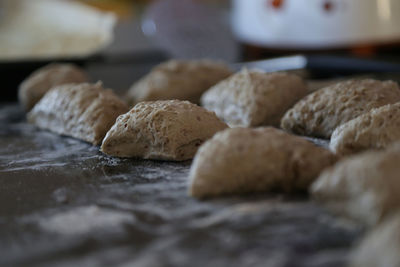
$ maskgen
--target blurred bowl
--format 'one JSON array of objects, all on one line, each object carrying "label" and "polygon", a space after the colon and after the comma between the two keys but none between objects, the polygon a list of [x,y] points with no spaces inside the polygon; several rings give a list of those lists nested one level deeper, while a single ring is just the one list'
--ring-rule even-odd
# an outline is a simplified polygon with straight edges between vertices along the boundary
[{"label": "blurred bowl", "polygon": [[22,80],[35,70],[47,64],[54,62],[68,62],[82,65],[97,58],[105,47],[113,41],[113,31],[116,20],[114,14],[102,12],[96,9],[74,1],[58,0],[0,0],[0,77],[2,77],[2,87],[0,91],[1,101],[15,101],[18,87]]},{"label": "blurred bowl", "polygon": [[293,0],[233,0],[233,26],[236,36],[246,43],[270,48],[287,49],[324,49],[348,47],[354,45],[400,43],[400,0],[309,0],[305,1]]},{"label": "blurred bowl", "polygon": [[91,7],[73,1],[59,0],[1,0],[0,35],[0,62],[35,60],[48,60],[64,58],[73,58],[86,57],[97,53],[113,41],[113,30],[116,20],[115,16],[110,13],[105,13]]}]

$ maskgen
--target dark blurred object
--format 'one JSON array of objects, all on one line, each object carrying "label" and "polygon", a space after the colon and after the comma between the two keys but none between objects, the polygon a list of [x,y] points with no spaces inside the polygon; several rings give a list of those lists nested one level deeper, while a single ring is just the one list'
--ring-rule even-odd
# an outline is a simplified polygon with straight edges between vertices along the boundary
[{"label": "dark blurred object", "polygon": [[[19,84],[30,74],[37,69],[55,61],[44,60],[42,61],[37,61],[18,61],[4,62],[0,62],[0,77],[2,77],[2,87],[0,92],[1,98],[1,102],[5,102],[14,101],[17,99],[17,92]],[[77,59],[75,60],[58,60],[55,62],[62,62],[66,63],[68,62],[76,64],[82,66],[86,59]]]},{"label": "dark blurred object", "polygon": [[344,57],[329,55],[294,55],[292,56],[280,57],[276,58],[233,64],[234,68],[238,70],[244,67],[247,68],[252,68],[261,69],[268,72],[294,70],[306,69],[317,72],[321,71],[333,73],[347,74],[362,73],[371,73],[376,72],[380,73],[385,72],[400,72],[400,64],[382,61],[372,60],[350,57]]},{"label": "dark blurred object", "polygon": [[356,57],[369,59],[384,60],[392,62],[400,62],[400,40],[399,44],[381,45],[372,45],[358,46],[342,48],[322,50],[300,50],[286,49],[268,48],[260,46],[242,43],[241,48],[241,60],[244,61],[255,60],[272,57],[282,56],[295,53],[302,53],[311,55],[316,54],[322,54],[320,53],[342,56]]},{"label": "dark blurred object", "polygon": [[[159,51],[148,51],[150,52],[133,53],[118,55],[113,55],[99,54],[85,58],[67,59],[41,60],[31,61],[15,61],[8,62],[4,61],[0,61],[0,77],[2,77],[2,87],[0,90],[0,102],[5,102],[16,101],[19,84],[31,73],[41,67],[54,62],[63,63],[73,63],[84,68],[89,72],[89,76],[95,81],[100,80],[104,81],[105,85],[120,91],[128,89],[130,84],[139,77],[134,76],[137,71],[140,76],[145,74],[151,67],[159,63],[168,59],[165,54]],[[133,69],[135,73],[132,73]]]},{"label": "dark blurred object", "polygon": [[220,59],[229,62],[233,62],[238,60],[238,45],[231,31],[229,17],[227,11],[215,5],[208,5],[201,1],[187,0],[160,0],[154,2],[145,13],[142,25],[143,32],[154,40],[156,44],[167,52],[173,57],[178,58],[205,58]]},{"label": "dark blurred object", "polygon": [[[329,78],[362,73],[381,73],[377,77],[385,77],[390,80],[391,75],[383,75],[386,73],[400,73],[400,64],[374,60],[368,60],[351,57],[341,57],[329,55],[297,55],[253,62],[231,64],[233,68],[236,69],[243,67],[263,69],[267,71],[292,70],[304,69],[309,73],[309,77],[314,78]],[[108,56],[104,55],[99,55],[84,59],[68,60],[59,60],[56,62],[68,62],[77,64],[85,68],[94,80],[100,79],[104,81],[105,85],[122,92],[127,89],[131,83],[147,73],[151,67],[169,58],[160,51],[152,51],[147,53]],[[22,80],[35,70],[52,62],[48,61],[32,61],[30,62],[18,62],[0,63],[0,75],[3,79],[2,89],[0,92],[2,102],[17,100],[17,89]]]},{"label": "dark blurred object", "polygon": [[400,63],[394,63],[383,61],[365,59],[354,57],[348,57],[320,54],[318,55],[297,55],[260,60],[234,64],[231,66],[236,70],[243,68],[251,68],[260,69],[268,72],[298,70],[307,70],[309,75],[308,78],[330,78],[338,76],[359,74],[378,73],[400,73]]}]

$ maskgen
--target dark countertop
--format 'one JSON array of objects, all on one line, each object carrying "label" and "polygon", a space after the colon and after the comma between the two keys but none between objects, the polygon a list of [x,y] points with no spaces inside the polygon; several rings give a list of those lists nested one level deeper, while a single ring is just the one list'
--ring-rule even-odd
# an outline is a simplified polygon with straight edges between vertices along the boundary
[{"label": "dark countertop", "polygon": [[344,266],[351,246],[360,233],[359,229],[343,223],[332,217],[305,196],[264,195],[237,197],[200,201],[187,196],[187,179],[190,162],[177,163],[113,158],[104,155],[95,147],[81,141],[38,130],[24,121],[24,115],[17,104],[1,104],[0,109],[0,265],[7,266],[27,265],[32,266],[281,266],[301,267],[326,266]]}]

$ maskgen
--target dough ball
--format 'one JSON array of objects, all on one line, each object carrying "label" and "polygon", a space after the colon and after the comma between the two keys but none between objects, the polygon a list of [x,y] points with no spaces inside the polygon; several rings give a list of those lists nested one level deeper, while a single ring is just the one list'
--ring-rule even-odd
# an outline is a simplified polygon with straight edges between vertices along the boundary
[{"label": "dough ball", "polygon": [[235,194],[259,192],[278,191],[290,192],[305,191],[322,170],[335,162],[336,158],[329,150],[317,146],[303,138],[291,135],[271,127],[263,128],[238,128],[228,129],[217,134],[211,139],[201,146],[193,161],[190,171],[190,186],[189,191],[190,195],[200,198],[216,196],[227,194]]},{"label": "dough ball", "polygon": [[307,87],[301,78],[295,75],[284,73],[266,73],[258,71],[250,71],[245,69],[220,82],[208,90],[201,98],[201,102],[204,107],[215,112],[218,116],[232,127],[236,126],[245,127],[268,125],[278,126],[281,119],[285,112],[307,93]]},{"label": "dough ball", "polygon": [[372,110],[357,117],[356,118],[345,123],[336,128],[331,137],[330,146],[331,150],[340,155],[347,155],[369,149],[382,149],[386,147],[390,144],[396,141],[400,141],[400,103],[396,103],[383,106]]},{"label": "dough ball", "polygon": [[28,122],[34,124],[40,128],[49,130],[56,133],[74,137],[96,145],[100,144],[105,135],[114,123],[118,115],[127,112],[128,108],[126,104],[115,95],[111,90],[107,90],[103,88],[101,82],[94,84],[85,83],[79,84],[67,84],[55,87],[48,92],[35,106],[28,114]]},{"label": "dough ball", "polygon": [[331,168],[323,172],[311,188],[311,192],[315,199],[325,205],[328,209],[337,214],[342,215],[367,226],[372,226],[378,223],[391,211],[400,207],[400,163],[400,150],[397,145],[396,148],[384,151],[371,151],[360,154],[344,159]]},{"label": "dough ball", "polygon": [[213,85],[232,74],[231,70],[225,65],[221,63],[208,60],[187,61],[179,60],[171,60],[157,66],[147,75],[132,85],[127,94],[128,100],[132,105],[142,101],[167,100],[175,99],[182,100],[187,100],[193,103],[198,103],[202,94]]},{"label": "dough ball", "polygon": [[72,64],[50,64],[39,69],[34,72],[21,83],[18,94],[19,100],[25,110],[29,111],[44,95],[48,91],[53,87],[64,84],[71,83],[83,83],[88,81],[88,77],[84,71],[80,68]]},{"label": "dough ball", "polygon": [[366,236],[351,254],[349,267],[396,267],[400,266],[400,214],[396,212],[396,215],[391,216],[391,218],[387,220],[382,224],[378,226],[370,232]]},{"label": "dough ball", "polygon": [[351,80],[338,83],[334,85],[323,88],[305,97],[296,104],[286,113],[281,122],[281,127],[287,131],[302,135],[329,138],[334,130],[340,125],[374,108],[400,101],[400,90],[398,84],[392,81],[379,81],[371,79],[365,79],[361,80]]},{"label": "dough ball", "polygon": [[171,100],[162,100],[164,101],[142,102],[136,105],[127,113],[120,116],[107,134],[101,147],[101,151],[108,155],[120,157],[131,157],[149,159],[181,161],[193,158],[200,145],[206,140],[210,138],[217,132],[224,129],[228,126],[218,119],[215,114],[187,101]]}]

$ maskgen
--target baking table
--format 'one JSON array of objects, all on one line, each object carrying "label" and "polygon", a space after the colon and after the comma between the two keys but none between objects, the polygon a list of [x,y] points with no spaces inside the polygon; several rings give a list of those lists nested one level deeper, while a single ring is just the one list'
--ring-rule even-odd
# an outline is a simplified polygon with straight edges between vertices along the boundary
[{"label": "baking table", "polygon": [[187,195],[187,179],[191,161],[181,163],[113,158],[99,152],[99,148],[75,139],[40,130],[26,123],[24,113],[16,103],[0,105],[0,265],[7,266],[205,266],[301,266],[305,267],[322,266],[344,266],[349,253],[349,249],[360,234],[360,229],[331,216],[305,195],[292,196],[276,194],[262,194],[239,197],[228,197],[203,201],[196,200]]}]

